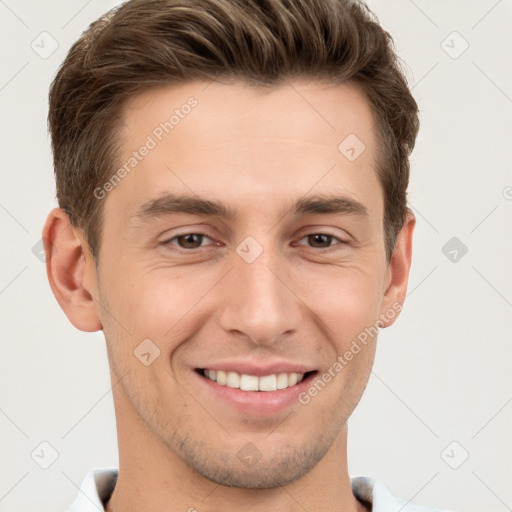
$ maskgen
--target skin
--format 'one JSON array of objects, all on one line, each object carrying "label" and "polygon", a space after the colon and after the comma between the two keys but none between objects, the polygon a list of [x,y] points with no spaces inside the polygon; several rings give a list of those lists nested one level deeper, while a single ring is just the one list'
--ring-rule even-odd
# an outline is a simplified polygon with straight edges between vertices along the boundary
[{"label": "skin", "polygon": [[[375,355],[376,336],[306,406],[298,402],[275,414],[243,414],[215,398],[192,370],[228,358],[266,361],[275,358],[308,365],[323,375],[366,327],[374,326],[383,315],[382,328],[394,323],[388,312],[404,301],[410,266],[414,219],[411,213],[399,235],[390,263],[386,259],[383,224],[384,196],[375,170],[377,154],[376,129],[369,103],[354,85],[328,86],[313,82],[295,82],[265,90],[240,83],[192,83],[149,90],[131,99],[123,110],[125,127],[120,165],[143,143],[156,126],[194,95],[199,104],[104,198],[104,228],[97,267],[80,230],[71,227],[64,211],[55,208],[49,215],[44,230],[49,281],[56,298],[71,322],[82,331],[104,330],[107,345],[117,423],[120,461],[119,479],[106,511],[233,511],[369,510],[352,494],[347,465],[347,421],[366,387]],[[238,212],[234,219],[187,214],[166,215],[146,221],[133,216],[142,203],[170,192],[220,201]],[[289,206],[301,197],[337,194],[363,204],[368,215],[344,213],[295,215]],[[364,152],[351,163],[337,147],[352,132],[367,146]],[[235,250],[248,235],[254,238],[264,250],[254,262],[248,264]],[[133,353],[143,339],[151,339],[161,354],[147,367]],[[261,457],[254,465],[242,464],[235,454],[250,441]],[[175,236],[199,232],[207,234],[192,244]],[[329,239],[307,236],[319,233],[331,234]]]}]

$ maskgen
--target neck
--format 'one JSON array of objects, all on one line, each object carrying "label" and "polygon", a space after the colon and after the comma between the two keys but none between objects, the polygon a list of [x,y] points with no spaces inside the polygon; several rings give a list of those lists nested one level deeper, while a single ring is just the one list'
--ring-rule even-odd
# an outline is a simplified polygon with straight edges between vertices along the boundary
[{"label": "neck", "polygon": [[204,477],[185,464],[183,460],[162,443],[159,438],[150,431],[134,410],[127,406],[116,408],[117,429],[119,450],[119,473],[115,489],[105,508],[106,512],[137,512],[145,509],[154,512],[226,512],[243,510],[247,512],[282,512],[325,511],[364,512],[369,510],[353,496],[347,465],[347,426],[344,425],[328,452],[314,468],[302,477],[286,486],[262,489],[237,488],[220,485]]}]

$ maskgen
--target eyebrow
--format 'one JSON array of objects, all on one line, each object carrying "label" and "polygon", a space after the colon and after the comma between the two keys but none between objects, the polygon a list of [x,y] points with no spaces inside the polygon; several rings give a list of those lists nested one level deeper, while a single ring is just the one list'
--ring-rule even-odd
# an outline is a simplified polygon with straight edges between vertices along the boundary
[{"label": "eyebrow", "polygon": [[[227,220],[234,220],[237,216],[237,211],[221,202],[204,199],[196,196],[168,194],[145,202],[138,209],[132,218],[147,222],[158,218],[176,214],[188,214],[206,217],[217,217]],[[368,210],[362,203],[348,197],[322,194],[298,199],[284,213],[292,211],[295,215],[322,214],[320,215],[337,214],[354,215],[362,217],[368,217]]]}]

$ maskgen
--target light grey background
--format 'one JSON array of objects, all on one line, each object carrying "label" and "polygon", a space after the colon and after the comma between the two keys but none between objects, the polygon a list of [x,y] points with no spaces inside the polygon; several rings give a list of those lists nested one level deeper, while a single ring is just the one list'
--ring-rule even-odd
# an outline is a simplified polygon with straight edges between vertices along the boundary
[{"label": "light grey background", "polygon": [[[468,512],[512,510],[512,393],[511,376],[512,240],[509,222],[512,208],[511,142],[512,104],[511,40],[512,2],[491,0],[472,1],[376,0],[369,3],[394,38],[421,110],[421,130],[412,161],[410,203],[418,219],[408,300],[397,324],[381,333],[374,370],[364,397],[349,422],[349,465],[351,476],[366,475],[380,479],[399,497],[422,504]],[[79,332],[68,321],[50,291],[43,262],[35,254],[46,214],[55,204],[51,157],[46,125],[48,85],[71,44],[88,24],[117,3],[112,0],[68,1],[0,0],[0,38],[3,62],[0,69],[1,139],[0,228],[1,232],[0,301],[2,340],[0,382],[0,512],[63,511],[73,500],[84,474],[92,468],[118,464],[113,405],[103,336]],[[47,470],[39,467],[52,461],[52,448],[59,456]],[[458,237],[454,244],[442,249],[452,237]],[[461,242],[469,249],[463,256]]]}]

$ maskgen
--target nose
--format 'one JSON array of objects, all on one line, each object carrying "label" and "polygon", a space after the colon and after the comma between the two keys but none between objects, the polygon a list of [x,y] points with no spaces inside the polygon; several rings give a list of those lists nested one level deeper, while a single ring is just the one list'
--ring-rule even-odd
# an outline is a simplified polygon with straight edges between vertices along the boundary
[{"label": "nose", "polygon": [[303,304],[297,295],[285,264],[278,256],[268,251],[264,251],[257,260],[249,264],[236,254],[233,268],[226,277],[227,281],[223,290],[222,304],[220,314],[221,327],[228,332],[242,334],[250,339],[254,344],[265,345],[273,344],[284,335],[295,332],[303,315]]}]

